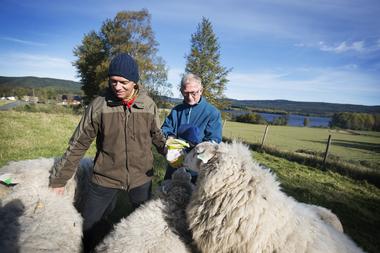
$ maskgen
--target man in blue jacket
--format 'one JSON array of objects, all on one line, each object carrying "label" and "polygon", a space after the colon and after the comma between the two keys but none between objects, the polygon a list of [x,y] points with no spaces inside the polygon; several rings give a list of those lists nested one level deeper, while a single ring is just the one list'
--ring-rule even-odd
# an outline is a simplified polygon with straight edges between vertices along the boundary
[{"label": "man in blue jacket", "polygon": [[[174,107],[166,119],[161,128],[164,134],[168,138],[179,138],[187,141],[194,145],[204,141],[212,141],[220,143],[222,139],[222,123],[220,111],[208,102],[202,95],[203,89],[201,79],[196,75],[189,73],[182,78],[180,91],[184,98],[183,103]],[[175,169],[169,166],[166,171],[165,180],[170,178]]]}]

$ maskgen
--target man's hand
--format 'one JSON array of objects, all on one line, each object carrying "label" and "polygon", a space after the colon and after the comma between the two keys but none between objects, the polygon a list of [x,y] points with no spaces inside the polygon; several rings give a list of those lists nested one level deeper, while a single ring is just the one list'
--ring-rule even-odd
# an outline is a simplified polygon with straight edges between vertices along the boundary
[{"label": "man's hand", "polygon": [[173,135],[169,135],[167,138],[167,140],[174,139],[175,139],[175,136]]},{"label": "man's hand", "polygon": [[54,192],[58,195],[63,195],[65,190],[65,188],[63,187],[57,187],[55,188],[51,188],[53,192]]},{"label": "man's hand", "polygon": [[172,142],[170,141],[176,138],[174,137],[176,136],[171,135],[167,137],[163,151],[163,155],[166,156],[168,152],[168,143]]}]

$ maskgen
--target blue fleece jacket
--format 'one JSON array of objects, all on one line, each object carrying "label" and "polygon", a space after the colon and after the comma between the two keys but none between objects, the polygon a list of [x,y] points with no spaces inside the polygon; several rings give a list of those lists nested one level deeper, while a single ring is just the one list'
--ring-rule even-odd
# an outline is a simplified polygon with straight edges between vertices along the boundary
[{"label": "blue fleece jacket", "polygon": [[192,125],[199,128],[199,139],[203,141],[214,141],[220,143],[222,139],[222,124],[221,115],[220,111],[210,104],[207,101],[204,97],[201,97],[199,103],[195,105],[189,105],[185,103],[180,104],[174,107],[171,112],[165,120],[161,128],[165,136],[176,136],[178,139],[178,127],[185,124]]}]

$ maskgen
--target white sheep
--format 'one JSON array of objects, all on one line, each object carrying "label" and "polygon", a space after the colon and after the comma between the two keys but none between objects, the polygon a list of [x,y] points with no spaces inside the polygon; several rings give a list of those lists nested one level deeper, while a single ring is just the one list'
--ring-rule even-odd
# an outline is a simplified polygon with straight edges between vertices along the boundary
[{"label": "white sheep", "polygon": [[[2,187],[3,191],[0,208],[0,246],[0,250],[4,252],[80,252],[81,248],[82,224],[82,218],[75,208],[73,204],[77,181],[74,178],[70,179],[66,187],[64,196],[59,196],[50,189],[48,187],[50,171],[55,162],[55,158],[40,158],[40,159],[12,162],[0,169],[0,175],[1,179],[12,185],[8,188]],[[89,158],[81,160],[81,167],[78,171],[78,175],[82,175],[92,168],[92,162]],[[85,184],[80,182],[77,189],[85,187]]]},{"label": "white sheep", "polygon": [[279,184],[274,175],[254,161],[248,147],[240,143],[233,142],[232,144],[223,143],[219,144],[207,143],[201,143],[192,150],[186,158],[187,165],[194,169],[200,168],[197,184],[187,208],[187,219],[195,243],[202,252],[212,253],[235,252],[337,252],[363,252],[352,240],[329,224],[321,220],[325,212],[311,206],[302,204],[287,196],[280,189]]},{"label": "white sheep", "polygon": [[312,212],[315,212],[318,216],[320,219],[320,220],[336,229],[336,230],[340,232],[344,232],[342,223],[340,221],[338,217],[330,210],[320,206],[300,203],[301,206],[302,204],[306,207],[304,208],[309,208],[313,209]]},{"label": "white sheep", "polygon": [[183,253],[192,252],[188,246],[192,240],[186,221],[185,210],[188,203],[194,186],[191,183],[191,176],[183,168],[177,170],[173,175],[172,180],[166,181],[162,186],[162,191],[156,198],[145,203],[126,218],[124,218],[117,224],[115,228],[96,249],[96,252],[108,252],[119,253],[123,252],[142,253]]}]

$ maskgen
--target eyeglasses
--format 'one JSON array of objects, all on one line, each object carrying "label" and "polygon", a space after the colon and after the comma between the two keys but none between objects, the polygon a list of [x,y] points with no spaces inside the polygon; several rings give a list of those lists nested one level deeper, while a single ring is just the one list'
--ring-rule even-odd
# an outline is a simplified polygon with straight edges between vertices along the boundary
[{"label": "eyeglasses", "polygon": [[111,79],[109,79],[110,84],[113,86],[117,86],[118,82],[119,83],[123,86],[127,86],[129,84],[133,82],[134,81],[128,81],[130,80],[124,81],[119,81]]},{"label": "eyeglasses", "polygon": [[184,96],[188,97],[188,96],[192,95],[190,96],[195,97],[201,93],[202,89],[199,89],[199,90],[192,92],[187,92],[181,91],[183,95]]}]

